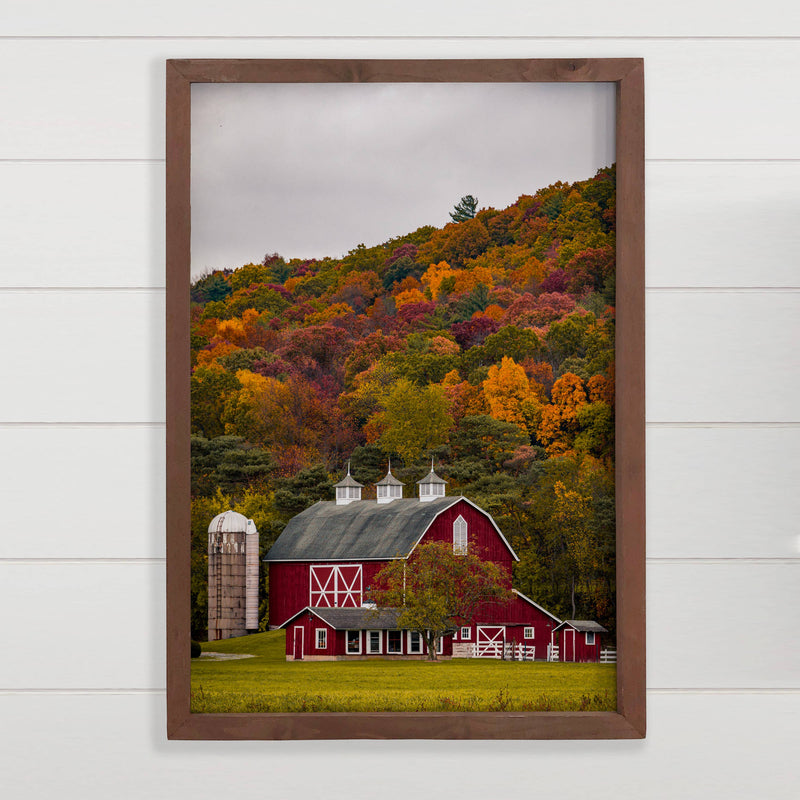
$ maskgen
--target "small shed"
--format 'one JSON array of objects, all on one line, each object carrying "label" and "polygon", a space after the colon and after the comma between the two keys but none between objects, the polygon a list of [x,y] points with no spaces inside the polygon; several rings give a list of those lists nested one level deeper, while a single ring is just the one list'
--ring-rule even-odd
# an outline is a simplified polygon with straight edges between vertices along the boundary
[{"label": "small shed", "polygon": [[563,662],[600,662],[601,636],[608,631],[597,622],[585,620],[566,620],[552,630],[553,644],[558,633],[559,637],[559,660]]}]

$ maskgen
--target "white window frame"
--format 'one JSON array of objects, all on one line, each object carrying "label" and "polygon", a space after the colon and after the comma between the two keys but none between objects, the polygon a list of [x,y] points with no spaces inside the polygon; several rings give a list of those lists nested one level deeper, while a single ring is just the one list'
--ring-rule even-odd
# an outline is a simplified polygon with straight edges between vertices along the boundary
[{"label": "white window frame", "polygon": [[[367,630],[366,633],[366,643],[365,641],[366,654],[371,655],[378,655],[382,654],[382,648],[383,638],[381,630]],[[377,634],[378,644],[377,650],[371,650],[371,634]]]},{"label": "white window frame", "polygon": [[526,626],[528,627],[524,627],[523,636],[526,640],[535,638],[535,631],[534,627]]},{"label": "white window frame", "polygon": [[[417,654],[422,655],[423,653],[424,637],[416,631],[409,630],[407,633],[407,654]],[[413,635],[418,636],[418,649],[412,649]]]},{"label": "white window frame", "polygon": [[[398,629],[393,630],[387,630],[386,645],[386,654],[397,655],[402,655],[403,648],[402,645],[402,639],[403,641],[402,632]],[[396,651],[390,650],[390,633],[399,633],[399,650]]]},{"label": "white window frame", "polygon": [[460,628],[460,637],[461,641],[470,641],[471,637],[471,628],[466,626]]},{"label": "white window frame", "polygon": [[[362,651],[362,638],[360,630],[355,630],[351,629],[345,631],[345,650],[347,655],[360,655]],[[358,636],[358,650],[351,650],[348,635],[355,632]]]},{"label": "white window frame", "polygon": [[[327,628],[315,628],[315,649],[320,650],[327,649]],[[323,642],[320,645],[320,639]]]},{"label": "white window frame", "polygon": [[467,522],[463,515],[459,515],[453,523],[453,553],[460,555],[466,555],[468,551],[468,527]]},{"label": "white window frame", "polygon": [[595,632],[585,632],[585,644],[588,646],[595,646]]}]

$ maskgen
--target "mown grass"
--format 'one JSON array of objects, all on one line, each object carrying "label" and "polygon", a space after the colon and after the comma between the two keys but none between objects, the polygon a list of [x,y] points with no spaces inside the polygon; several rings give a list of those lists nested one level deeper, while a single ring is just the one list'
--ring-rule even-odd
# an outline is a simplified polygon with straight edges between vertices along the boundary
[{"label": "mown grass", "polygon": [[285,657],[285,631],[276,631],[203,644],[203,651],[250,654],[255,657],[228,661],[191,661],[191,710],[196,713],[321,712],[548,711],[612,711],[616,709],[616,671],[614,665],[588,664],[554,664],[543,662],[507,662],[490,659],[456,659],[441,662],[380,660],[327,662],[286,662]]}]

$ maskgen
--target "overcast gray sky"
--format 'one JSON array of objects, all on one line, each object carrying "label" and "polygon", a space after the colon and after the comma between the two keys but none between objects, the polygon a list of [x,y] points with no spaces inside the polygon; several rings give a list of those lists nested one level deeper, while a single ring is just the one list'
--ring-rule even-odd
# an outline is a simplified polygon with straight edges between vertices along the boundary
[{"label": "overcast gray sky", "polygon": [[287,258],[340,257],[363,241],[368,247],[428,224],[439,227],[450,221],[449,212],[464,194],[477,196],[480,207],[501,208],[558,180],[583,180],[614,161],[614,84],[195,84],[192,88],[192,274],[261,261],[266,252],[276,252]]}]

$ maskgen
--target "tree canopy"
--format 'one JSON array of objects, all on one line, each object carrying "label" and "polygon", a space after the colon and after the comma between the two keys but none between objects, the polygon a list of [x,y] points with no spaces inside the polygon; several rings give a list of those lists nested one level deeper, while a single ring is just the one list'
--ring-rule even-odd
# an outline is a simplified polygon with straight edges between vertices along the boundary
[{"label": "tree canopy", "polygon": [[199,533],[214,511],[246,503],[260,514],[263,555],[291,516],[329,493],[349,458],[368,498],[391,456],[393,473],[406,484],[407,497],[434,457],[451,494],[463,493],[490,512],[522,560],[514,567],[514,585],[558,615],[596,620],[614,633],[615,555],[614,479],[615,225],[615,169],[612,165],[586,180],[540,187],[502,209],[477,208],[477,199],[466,194],[443,227],[426,225],[375,245],[357,244],[343,257],[287,259],[268,250],[262,262],[213,271],[197,279],[190,289],[193,568],[193,622],[204,625],[205,536]]},{"label": "tree canopy", "polygon": [[378,573],[369,597],[380,608],[399,608],[398,627],[418,632],[426,641],[429,660],[436,660],[439,640],[444,636],[457,630],[461,624],[468,624],[480,604],[491,602],[504,602],[512,598],[505,575],[499,566],[473,553],[455,553],[452,543],[433,541],[419,545],[408,559],[397,559],[391,562]]},{"label": "tree canopy", "polygon": [[454,210],[450,212],[450,216],[453,222],[462,222],[468,219],[474,218],[476,214],[478,199],[469,194],[462,197],[458,203],[454,206]]}]

